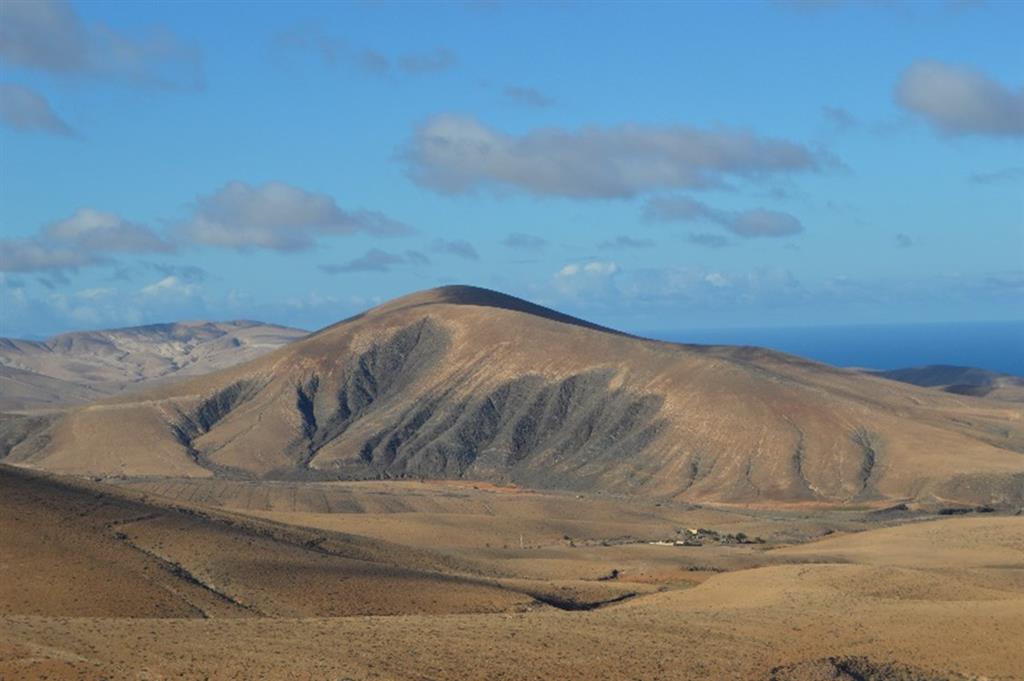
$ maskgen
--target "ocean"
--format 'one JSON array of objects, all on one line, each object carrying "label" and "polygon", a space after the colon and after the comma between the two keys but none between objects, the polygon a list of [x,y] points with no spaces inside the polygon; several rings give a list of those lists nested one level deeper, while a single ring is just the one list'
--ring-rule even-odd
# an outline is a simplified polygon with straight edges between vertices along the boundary
[{"label": "ocean", "polygon": [[697,329],[640,334],[656,339],[677,342],[708,344],[736,344],[762,346],[828,363],[836,366],[875,369],[890,369],[939,364],[976,367],[1024,377],[1024,321],[1003,322],[947,323],[768,328]]}]

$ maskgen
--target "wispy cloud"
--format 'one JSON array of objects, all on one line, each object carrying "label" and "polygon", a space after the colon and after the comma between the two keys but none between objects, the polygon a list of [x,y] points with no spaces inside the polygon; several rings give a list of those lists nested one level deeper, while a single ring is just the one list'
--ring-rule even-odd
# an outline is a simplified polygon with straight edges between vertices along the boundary
[{"label": "wispy cloud", "polygon": [[464,240],[454,240],[436,239],[431,245],[431,252],[453,255],[468,260],[478,260],[479,256],[475,248],[468,242]]},{"label": "wispy cloud", "polygon": [[838,130],[846,130],[857,126],[857,120],[850,112],[843,108],[835,106],[830,106],[826,105],[821,108],[822,114],[826,121],[832,126]]},{"label": "wispy cloud", "polygon": [[508,248],[535,253],[543,250],[547,244],[546,240],[537,236],[519,232],[508,234],[508,236],[500,243]]},{"label": "wispy cloud", "polygon": [[68,137],[76,136],[75,130],[55,113],[46,98],[32,90],[12,83],[0,83],[0,122],[15,130],[23,132],[39,132]]},{"label": "wispy cloud", "polygon": [[531,87],[515,86],[509,85],[503,91],[504,96],[514,102],[531,107],[538,108],[544,108],[554,105],[554,100],[536,89]]},{"label": "wispy cloud", "polygon": [[805,230],[802,224],[795,216],[785,212],[757,208],[737,211],[715,209],[703,203],[684,196],[651,197],[646,203],[643,216],[649,221],[658,222],[689,222],[704,221],[719,225],[738,236],[745,238],[764,237],[781,237],[795,235]]},{"label": "wispy cloud", "polygon": [[204,283],[210,276],[208,272],[200,267],[192,265],[171,265],[163,263],[147,263],[149,268],[166,276],[174,276],[180,280],[189,283]]},{"label": "wispy cloud", "polygon": [[652,248],[656,243],[649,239],[639,239],[624,235],[620,235],[613,239],[602,242],[598,244],[598,248],[606,250],[615,250]]},{"label": "wispy cloud", "polygon": [[445,71],[456,65],[458,60],[453,52],[444,48],[436,48],[431,51],[423,53],[412,53],[400,56],[398,60],[398,66],[408,74],[419,74]]},{"label": "wispy cloud", "polygon": [[319,266],[320,270],[328,274],[338,274],[358,272],[387,272],[395,265],[422,265],[429,264],[429,259],[424,255],[416,251],[408,251],[404,254],[392,253],[374,248],[369,250],[363,255],[353,259],[343,264],[324,264]]},{"label": "wispy cloud", "polygon": [[185,281],[178,277],[173,275],[169,275],[158,281],[144,287],[139,291],[142,295],[151,297],[158,296],[166,296],[185,297],[192,296],[198,293],[200,289],[198,284]]},{"label": "wispy cloud", "polygon": [[318,25],[307,23],[293,26],[278,33],[273,40],[273,47],[279,50],[306,52],[317,56],[324,65],[332,67],[344,64],[352,66],[370,74],[384,76],[399,72],[409,75],[418,75],[443,72],[455,67],[458,63],[458,57],[452,50],[442,47],[420,52],[410,52],[393,57],[371,48],[357,46],[339,36],[326,31]]},{"label": "wispy cloud", "polygon": [[711,248],[722,248],[731,245],[729,239],[721,235],[705,233],[693,233],[688,235],[687,240],[690,244]]},{"label": "wispy cloud", "polygon": [[976,173],[969,176],[969,179],[972,183],[984,185],[990,185],[1016,182],[1024,179],[1024,167],[1010,167],[988,172]]}]

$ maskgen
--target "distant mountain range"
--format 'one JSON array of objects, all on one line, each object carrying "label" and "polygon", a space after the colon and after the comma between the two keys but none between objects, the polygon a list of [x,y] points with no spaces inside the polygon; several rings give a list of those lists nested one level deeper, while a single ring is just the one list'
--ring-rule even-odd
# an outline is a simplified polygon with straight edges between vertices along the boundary
[{"label": "distant mountain range", "polygon": [[200,321],[152,325],[111,330],[67,333],[42,341],[0,338],[0,412],[79,404],[174,378],[202,374],[256,358],[306,334],[301,330],[249,321],[213,322]]},{"label": "distant mountain range", "polygon": [[[1024,503],[1024,425],[1019,404],[929,390],[756,347],[678,345],[626,336],[494,291],[457,285],[403,297],[244,363],[73,409],[62,417],[20,423],[18,433],[5,435],[8,462],[57,472],[101,476],[183,476],[278,479],[466,478],[541,487],[644,495],[688,501],[766,504],[881,504],[907,500],[1002,505]],[[199,373],[198,357],[209,357],[206,366],[238,359],[244,353],[241,329],[229,334],[219,325],[209,325],[210,345],[182,340],[192,350],[148,350],[147,332],[136,331],[126,370],[108,338],[95,349],[81,336],[78,345],[103,356],[108,385],[120,385],[152,375]],[[248,326],[248,335],[283,342],[301,332]],[[250,350],[269,351],[270,340]],[[56,342],[50,352],[76,341]]]}]

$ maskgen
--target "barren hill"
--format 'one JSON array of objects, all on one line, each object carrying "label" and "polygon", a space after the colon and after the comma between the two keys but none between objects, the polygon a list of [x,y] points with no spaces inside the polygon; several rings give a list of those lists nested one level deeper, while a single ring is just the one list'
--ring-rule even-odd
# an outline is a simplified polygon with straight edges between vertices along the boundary
[{"label": "barren hill", "polygon": [[527,486],[638,494],[689,500],[753,503],[885,503],[891,499],[1005,505],[1024,502],[1024,414],[1017,405],[932,391],[757,348],[680,345],[643,340],[610,331],[498,293],[462,286],[436,289],[400,298],[244,364],[163,387],[78,408],[45,431],[13,447],[7,461],[58,472],[97,475],[235,477],[291,479],[462,478],[518,483]]},{"label": "barren hill", "polygon": [[927,366],[875,372],[875,374],[889,379],[926,387],[936,388],[950,393],[983,397],[1012,401],[1024,402],[1024,377],[1009,375],[977,368],[945,365],[932,365]]},{"label": "barren hill", "polygon": [[34,341],[0,338],[0,410],[7,411],[79,404],[171,377],[194,375],[219,369],[249,360],[303,336],[305,332],[295,329],[249,321],[218,322],[186,322],[64,334],[42,341]]}]

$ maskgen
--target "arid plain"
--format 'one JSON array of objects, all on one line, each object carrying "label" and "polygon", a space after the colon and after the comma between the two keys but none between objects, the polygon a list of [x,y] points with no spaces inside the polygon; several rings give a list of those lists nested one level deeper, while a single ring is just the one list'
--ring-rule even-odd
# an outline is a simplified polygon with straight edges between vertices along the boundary
[{"label": "arid plain", "polygon": [[759,349],[670,345],[624,336],[482,289],[451,287],[410,296],[233,366],[134,388],[87,406],[56,405],[4,415],[0,471],[0,679],[67,679],[905,679],[1024,679],[1024,412],[1018,402],[913,386]]}]

